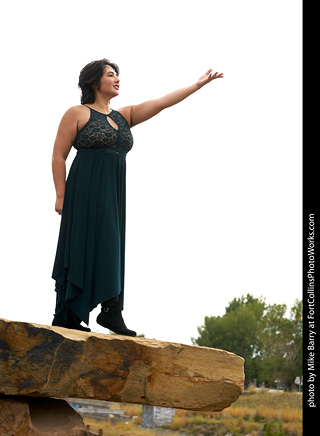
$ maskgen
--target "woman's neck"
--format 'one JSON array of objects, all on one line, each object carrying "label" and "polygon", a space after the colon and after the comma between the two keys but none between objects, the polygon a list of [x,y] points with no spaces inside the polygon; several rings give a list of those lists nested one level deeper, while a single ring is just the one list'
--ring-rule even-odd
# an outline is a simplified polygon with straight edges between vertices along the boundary
[{"label": "woman's neck", "polygon": [[91,104],[91,107],[95,109],[100,112],[106,113],[107,114],[111,111],[110,108],[110,99],[101,98],[100,96],[96,96],[95,102]]}]

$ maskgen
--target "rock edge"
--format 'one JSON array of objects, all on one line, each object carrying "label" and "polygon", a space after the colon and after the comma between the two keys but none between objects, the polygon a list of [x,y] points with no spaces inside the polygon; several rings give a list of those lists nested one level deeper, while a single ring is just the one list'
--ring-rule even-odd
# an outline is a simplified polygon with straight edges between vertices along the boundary
[{"label": "rock edge", "polygon": [[244,377],[244,359],[232,353],[222,350],[139,338],[83,332],[68,329],[0,319],[0,393],[7,395],[17,395],[43,397],[100,399],[108,401],[152,405],[200,411],[219,411],[231,405],[243,393]]}]

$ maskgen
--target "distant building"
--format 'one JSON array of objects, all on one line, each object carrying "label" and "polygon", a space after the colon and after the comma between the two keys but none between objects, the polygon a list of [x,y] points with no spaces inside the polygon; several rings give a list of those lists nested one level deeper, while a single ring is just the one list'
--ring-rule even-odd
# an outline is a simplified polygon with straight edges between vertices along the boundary
[{"label": "distant building", "polygon": [[124,410],[116,409],[114,407],[114,403],[109,402],[105,401],[90,399],[81,399],[69,398],[67,400],[72,407],[83,417],[90,417],[96,419],[104,419],[111,420],[114,418],[120,419],[121,416],[125,417],[125,413]]},{"label": "distant building", "polygon": [[156,406],[148,406],[144,405],[142,411],[142,421],[141,426],[147,428],[153,428],[168,425],[171,423],[175,414],[175,409],[171,408],[167,408]]}]

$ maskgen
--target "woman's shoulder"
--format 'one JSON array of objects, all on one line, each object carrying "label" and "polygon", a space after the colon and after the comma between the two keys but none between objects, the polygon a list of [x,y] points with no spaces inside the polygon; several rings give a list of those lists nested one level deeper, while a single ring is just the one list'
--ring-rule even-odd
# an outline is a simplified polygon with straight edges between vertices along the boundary
[{"label": "woman's shoulder", "polygon": [[84,105],[76,105],[71,107],[64,113],[71,116],[75,115],[88,113],[90,111],[88,107]]},{"label": "woman's shoulder", "polygon": [[117,110],[126,120],[130,128],[131,128],[131,106],[125,106],[127,107],[123,107]]},{"label": "woman's shoulder", "polygon": [[62,118],[63,121],[71,122],[74,121],[78,121],[84,117],[87,118],[90,116],[90,112],[89,108],[83,105],[77,105],[71,107],[67,109]]},{"label": "woman's shoulder", "polygon": [[79,130],[82,127],[87,123],[90,117],[90,109],[83,105],[76,105],[78,106],[73,106],[66,110],[66,111],[62,117],[61,122],[61,126],[66,126],[66,128],[70,128]]}]

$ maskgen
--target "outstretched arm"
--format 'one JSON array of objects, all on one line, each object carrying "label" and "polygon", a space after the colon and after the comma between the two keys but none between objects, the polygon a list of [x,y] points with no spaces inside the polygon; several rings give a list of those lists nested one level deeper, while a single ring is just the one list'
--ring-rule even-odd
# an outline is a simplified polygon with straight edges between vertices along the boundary
[{"label": "outstretched arm", "polygon": [[138,105],[128,106],[119,110],[131,122],[128,124],[132,127],[149,119],[156,115],[164,109],[174,105],[180,102],[213,80],[219,78],[223,78],[223,73],[220,74],[217,72],[213,74],[210,68],[205,74],[200,77],[196,83],[170,93],[160,98],[147,101]]}]

